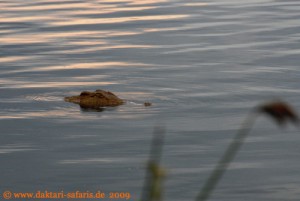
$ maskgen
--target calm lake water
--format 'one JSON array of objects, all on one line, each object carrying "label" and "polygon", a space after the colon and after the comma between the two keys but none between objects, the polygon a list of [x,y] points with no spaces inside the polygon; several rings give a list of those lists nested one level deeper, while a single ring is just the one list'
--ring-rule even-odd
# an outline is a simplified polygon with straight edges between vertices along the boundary
[{"label": "calm lake water", "polygon": [[[167,131],[161,165],[168,170],[164,198],[168,201],[193,201],[200,189],[250,109],[260,103],[276,98],[282,98],[298,109],[300,108],[300,69],[299,65],[300,51],[300,2],[295,0],[250,0],[246,2],[234,0],[193,1],[161,0],[38,0],[34,1],[14,0],[0,0],[0,130],[0,171],[1,193],[7,189],[15,192],[56,191],[105,191],[130,192],[134,201],[140,197],[153,130],[156,125],[163,125]],[[285,201],[300,200],[300,132],[291,125],[281,129],[266,117],[260,117],[247,140],[209,200],[236,201]],[[126,105],[114,108],[108,108],[102,112],[83,112],[77,105],[63,102],[65,96],[76,95],[85,90],[93,91],[97,89],[110,90],[127,101]],[[142,105],[147,101],[154,103],[150,108]]]}]

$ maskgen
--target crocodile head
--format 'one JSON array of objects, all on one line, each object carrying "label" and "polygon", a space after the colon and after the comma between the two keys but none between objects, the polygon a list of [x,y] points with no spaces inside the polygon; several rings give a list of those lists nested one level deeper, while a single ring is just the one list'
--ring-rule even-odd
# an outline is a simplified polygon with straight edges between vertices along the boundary
[{"label": "crocodile head", "polygon": [[80,107],[85,108],[93,108],[95,109],[103,107],[112,107],[120,105],[124,103],[124,101],[111,92],[102,90],[96,90],[95,92],[83,91],[80,95],[76,96],[67,97],[66,96],[64,100],[67,102],[70,102],[81,105],[80,106]]}]

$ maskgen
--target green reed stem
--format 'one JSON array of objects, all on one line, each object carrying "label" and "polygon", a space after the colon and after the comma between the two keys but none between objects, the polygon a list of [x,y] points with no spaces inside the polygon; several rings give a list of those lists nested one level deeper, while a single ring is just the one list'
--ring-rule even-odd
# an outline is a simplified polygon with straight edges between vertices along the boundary
[{"label": "green reed stem", "polygon": [[156,127],[153,134],[153,138],[152,140],[150,154],[149,159],[147,165],[147,169],[144,181],[143,192],[142,191],[141,201],[149,201],[153,200],[152,192],[154,187],[155,187],[155,183],[157,179],[153,176],[151,168],[153,168],[153,165],[156,165],[158,168],[161,158],[165,132],[164,128],[160,127]]},{"label": "green reed stem", "polygon": [[257,113],[256,113],[251,112],[246,119],[242,125],[241,129],[238,132],[227,149],[225,153],[219,161],[218,163],[202,188],[200,192],[196,198],[196,201],[204,201],[208,199],[218,183],[224,174],[230,163],[234,158],[235,157],[237,152],[241,147],[244,141],[254,124],[257,116]]}]

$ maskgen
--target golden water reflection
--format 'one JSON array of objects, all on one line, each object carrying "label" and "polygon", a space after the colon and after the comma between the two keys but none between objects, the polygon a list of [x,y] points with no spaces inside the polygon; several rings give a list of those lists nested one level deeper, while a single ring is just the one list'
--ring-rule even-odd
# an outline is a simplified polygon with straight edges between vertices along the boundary
[{"label": "golden water reflection", "polygon": [[[86,53],[98,51],[103,50],[120,49],[142,49],[151,48],[154,46],[146,45],[129,45],[123,44],[125,45],[116,45],[104,46],[96,47],[94,46],[90,47],[86,47],[79,49],[64,50],[60,51],[56,51],[56,53],[82,53],[82,52]],[[143,65],[145,65],[144,63]]]},{"label": "golden water reflection", "polygon": [[[30,72],[38,72],[57,71],[67,70],[82,69],[103,69],[113,67],[142,67],[151,66],[148,64],[129,62],[88,62],[84,63],[76,62],[78,63],[64,64],[66,65],[49,66],[37,67],[33,67],[16,70],[11,70],[6,73],[2,73],[5,74],[19,73]],[[1,84],[1,79],[0,82]]]},{"label": "golden water reflection", "polygon": [[[7,3],[1,6],[5,6],[5,10],[10,11],[41,11],[45,10],[62,9],[79,8],[83,9],[82,8],[88,7],[92,4],[86,3],[78,3],[80,2],[74,3],[64,3],[66,4],[61,3],[56,5],[54,4],[38,5],[32,4],[28,4],[27,2],[23,4],[17,3],[16,4],[10,3],[12,4]],[[48,2],[53,2],[52,0]]]},{"label": "golden water reflection", "polygon": [[184,18],[188,17],[188,15],[153,15],[151,16],[138,16],[128,17],[108,18],[95,18],[97,19],[85,18],[75,19],[73,18],[65,19],[65,21],[55,22],[50,22],[49,24],[53,26],[62,26],[79,25],[98,24],[102,24],[121,23],[137,21],[144,21],[163,20],[168,20]]},{"label": "golden water reflection", "polygon": [[78,10],[70,11],[68,12],[68,16],[81,15],[99,15],[99,17],[101,17],[100,14],[106,14],[119,12],[132,11],[140,11],[153,9],[157,8],[155,6],[151,6],[127,7],[122,7],[110,6],[104,9],[102,8],[101,10],[93,8],[92,10]]},{"label": "golden water reflection", "polygon": [[24,60],[28,59],[28,56],[8,56],[4,57],[0,57],[0,62],[2,63],[15,62]]},{"label": "golden water reflection", "polygon": [[27,81],[12,79],[0,79],[0,88],[48,88],[60,88],[60,89],[64,88],[73,87],[92,86],[105,86],[119,83],[111,81],[110,82],[106,81],[80,81],[82,82],[76,81],[52,81],[54,82],[48,81],[43,81],[37,82]]}]

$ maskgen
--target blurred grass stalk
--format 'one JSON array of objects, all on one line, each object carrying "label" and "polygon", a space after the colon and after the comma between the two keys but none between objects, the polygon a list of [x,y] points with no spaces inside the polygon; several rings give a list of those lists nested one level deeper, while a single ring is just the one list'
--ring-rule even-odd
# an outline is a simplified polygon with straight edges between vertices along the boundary
[{"label": "blurred grass stalk", "polygon": [[156,127],[154,131],[152,143],[151,142],[150,156],[149,160],[147,164],[147,170],[144,182],[145,182],[144,185],[142,194],[141,201],[161,201],[162,199],[163,188],[162,186],[163,180],[165,176],[165,170],[160,167],[160,163],[162,154],[162,150],[164,141],[165,130],[161,125],[160,127]]},{"label": "blurred grass stalk", "polygon": [[289,121],[298,125],[298,117],[294,110],[290,106],[284,102],[280,101],[274,101],[257,107],[254,111],[249,114],[238,133],[237,133],[222,157],[212,172],[196,198],[196,201],[204,201],[208,199],[218,183],[224,174],[230,163],[234,158],[236,156],[237,152],[241,147],[247,136],[250,132],[257,118],[261,114],[265,114],[269,116],[275,120],[278,125],[282,125]]},{"label": "blurred grass stalk", "polygon": [[242,127],[236,135],[227,149],[225,153],[221,159],[216,166],[204,185],[197,198],[195,199],[198,201],[203,201],[207,200],[219,181],[222,177],[230,163],[234,158],[238,150],[239,150],[248,134],[253,126],[257,116],[255,113],[251,113],[246,119]]}]

